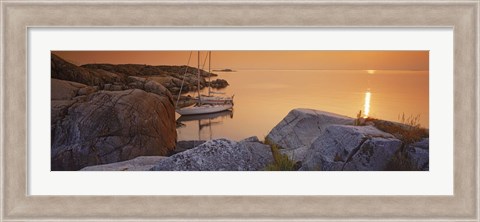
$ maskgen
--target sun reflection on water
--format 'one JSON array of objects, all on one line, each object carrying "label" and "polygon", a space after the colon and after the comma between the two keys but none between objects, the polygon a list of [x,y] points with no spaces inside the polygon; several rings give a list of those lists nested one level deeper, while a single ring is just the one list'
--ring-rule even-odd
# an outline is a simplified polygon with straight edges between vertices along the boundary
[{"label": "sun reflection on water", "polygon": [[362,117],[367,118],[369,115],[370,110],[370,106],[371,94],[370,89],[369,89],[365,92],[365,96],[364,111],[364,116]]}]

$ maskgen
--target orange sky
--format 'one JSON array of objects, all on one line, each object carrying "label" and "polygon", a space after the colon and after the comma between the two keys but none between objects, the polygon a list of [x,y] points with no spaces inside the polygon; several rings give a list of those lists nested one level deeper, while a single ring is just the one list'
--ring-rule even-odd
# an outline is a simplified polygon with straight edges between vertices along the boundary
[{"label": "orange sky", "polygon": [[[315,69],[338,70],[429,70],[429,51],[212,51],[212,69],[221,69],[225,68],[238,69]],[[51,52],[77,65],[92,63],[129,64],[170,65],[184,65],[187,63],[190,51],[53,51]],[[189,65],[192,66],[197,66],[197,57],[195,52]],[[205,51],[201,53],[202,63],[206,53]]]}]

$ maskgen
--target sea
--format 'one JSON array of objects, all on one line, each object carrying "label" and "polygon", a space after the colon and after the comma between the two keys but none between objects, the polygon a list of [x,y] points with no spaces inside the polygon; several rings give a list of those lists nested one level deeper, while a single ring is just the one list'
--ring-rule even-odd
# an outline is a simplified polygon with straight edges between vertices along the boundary
[{"label": "sea", "polygon": [[[360,111],[362,117],[369,117],[398,122],[402,122],[402,119],[411,119],[416,118],[418,123],[426,129],[429,125],[429,71],[401,70],[249,70],[245,69],[232,72],[216,72],[218,78],[227,80],[229,84],[225,89],[211,91],[221,92],[229,96],[234,96],[234,110],[207,115],[181,117],[177,112],[176,117],[179,123],[177,129],[178,141],[185,140],[205,140],[223,138],[239,140],[256,135],[261,141],[292,109],[303,108],[320,110],[356,118]],[[208,89],[204,88],[200,93],[208,95]],[[197,93],[188,93],[195,96]]]}]

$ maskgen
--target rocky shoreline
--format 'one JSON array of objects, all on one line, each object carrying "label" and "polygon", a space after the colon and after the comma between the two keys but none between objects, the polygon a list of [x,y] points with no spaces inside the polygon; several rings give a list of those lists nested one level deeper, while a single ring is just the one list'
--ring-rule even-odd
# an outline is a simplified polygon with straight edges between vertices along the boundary
[{"label": "rocky shoreline", "polygon": [[[239,141],[234,141],[226,139],[217,139],[206,141],[180,141],[177,146],[181,143],[189,148],[182,148],[173,155],[156,159],[154,164],[146,161],[143,165],[139,159],[116,163],[89,167],[81,170],[144,170],[159,171],[261,171],[271,169],[271,165],[278,161],[279,155],[290,162],[289,170],[310,171],[374,171],[397,170],[419,170],[424,171],[429,169],[429,149],[428,136],[410,144],[403,143],[405,139],[377,129],[385,121],[367,120],[364,125],[354,125],[356,119],[326,112],[308,109],[294,109],[268,134],[264,141],[260,141],[257,137],[252,137]],[[386,121],[390,123],[403,127],[409,126]],[[278,149],[278,155],[273,149]]]},{"label": "rocky shoreline", "polygon": [[[240,141],[225,139],[217,139],[205,141],[177,141],[175,110],[176,99],[172,94],[178,93],[183,78],[182,74],[187,70],[184,84],[185,90],[196,90],[196,71],[193,67],[179,66],[163,66],[92,64],[76,66],[52,54],[51,65],[51,169],[55,171],[64,170],[87,170],[96,171],[106,170],[129,171],[133,170],[172,171],[253,171],[276,170],[325,171],[374,171],[397,170],[429,170],[429,152],[428,131],[415,126],[375,119],[357,119],[317,110],[305,109],[294,109],[275,126],[263,140],[256,137],[250,137]],[[179,106],[186,106],[196,101],[191,96],[181,96]],[[206,77],[216,75],[201,70],[201,88],[207,85]],[[217,79],[210,84],[218,88],[229,86],[225,80]]]}]

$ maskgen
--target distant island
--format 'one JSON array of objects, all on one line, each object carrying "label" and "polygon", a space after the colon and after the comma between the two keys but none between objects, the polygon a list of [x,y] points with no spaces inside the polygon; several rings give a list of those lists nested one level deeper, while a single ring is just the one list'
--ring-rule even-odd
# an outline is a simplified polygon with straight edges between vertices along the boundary
[{"label": "distant island", "polygon": [[230,69],[226,68],[228,69],[213,70],[211,71],[222,72],[235,72],[235,70]]}]

